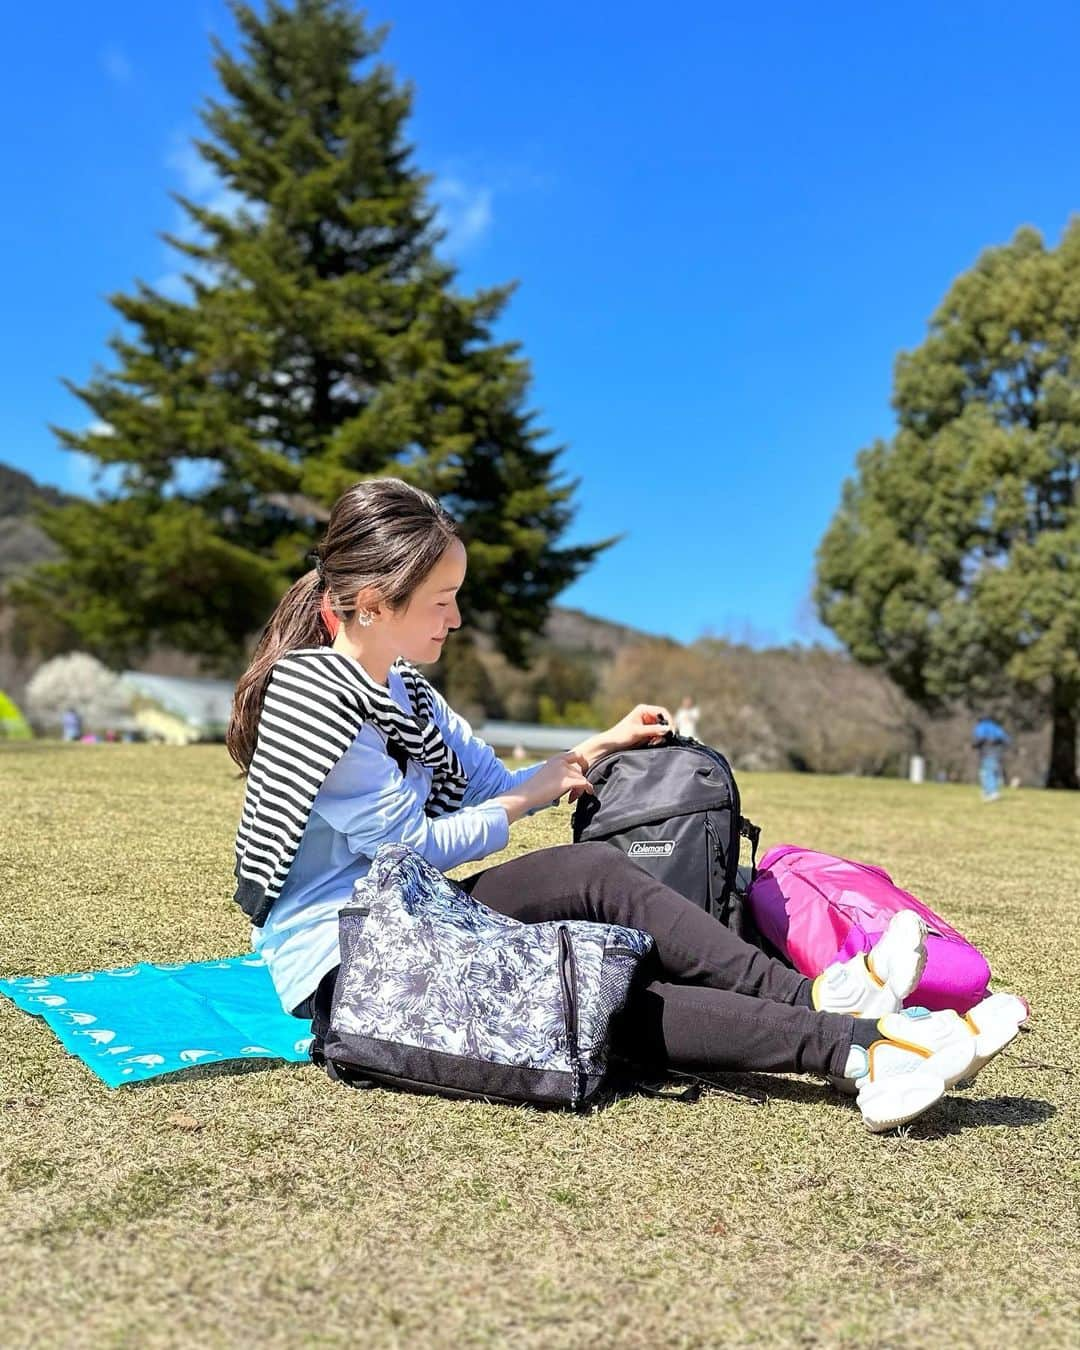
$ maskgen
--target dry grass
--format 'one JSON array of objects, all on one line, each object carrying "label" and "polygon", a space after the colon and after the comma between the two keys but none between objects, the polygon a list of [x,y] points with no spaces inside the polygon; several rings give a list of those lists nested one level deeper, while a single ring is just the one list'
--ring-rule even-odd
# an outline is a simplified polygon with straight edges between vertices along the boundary
[{"label": "dry grass", "polygon": [[[1038,1030],[903,1135],[869,1137],[852,1108],[805,1078],[756,1079],[771,1095],[763,1107],[715,1093],[692,1107],[634,1097],[587,1118],[336,1087],[311,1066],[268,1066],[107,1090],[38,1023],[0,999],[3,1224],[0,1239],[0,1323],[3,1347],[231,1345],[798,1346],[1077,1345],[1077,1224],[1076,935],[1080,802],[1074,797],[1023,791],[985,809],[971,789],[770,775],[745,780],[746,807],[773,842],[789,839],[881,862],[985,947],[1000,982],[1030,995]],[[247,929],[230,901],[230,844],[241,790],[221,749],[35,745],[0,750],[2,974],[48,973],[155,959],[201,959],[245,950]],[[567,840],[568,814],[560,810],[514,827],[514,851]]]}]

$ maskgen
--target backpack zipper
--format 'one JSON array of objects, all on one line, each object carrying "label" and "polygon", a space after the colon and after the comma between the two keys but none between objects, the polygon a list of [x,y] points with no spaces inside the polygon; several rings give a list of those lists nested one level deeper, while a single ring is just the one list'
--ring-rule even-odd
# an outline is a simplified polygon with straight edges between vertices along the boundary
[{"label": "backpack zipper", "polygon": [[654,746],[646,745],[634,747],[622,747],[604,753],[593,762],[586,777],[591,781],[591,775],[601,764],[617,755],[626,753],[627,749],[636,750],[656,750],[674,747],[681,748],[704,754],[715,762],[724,765],[731,772],[730,765],[721,753],[698,741],[683,737],[671,732],[663,744]]},{"label": "backpack zipper", "polygon": [[717,919],[713,881],[713,865],[715,860],[719,855],[719,840],[712,823],[706,813],[704,820],[706,836],[711,848],[707,853],[707,874],[706,878],[708,907],[708,912]]},{"label": "backpack zipper", "polygon": [[572,943],[567,925],[563,924],[558,927],[559,976],[564,1008],[564,1023],[568,1054],[574,1076],[573,1105],[577,1106],[583,1094],[582,1074],[579,1058],[577,1031],[578,1012],[576,986],[576,973]]},{"label": "backpack zipper", "polygon": [[604,752],[591,764],[586,777],[590,777],[597,768],[608,760],[631,749],[639,750],[644,749],[659,749],[671,745],[676,740],[675,733],[669,733],[662,745],[657,746],[643,745],[635,747],[622,747]]}]

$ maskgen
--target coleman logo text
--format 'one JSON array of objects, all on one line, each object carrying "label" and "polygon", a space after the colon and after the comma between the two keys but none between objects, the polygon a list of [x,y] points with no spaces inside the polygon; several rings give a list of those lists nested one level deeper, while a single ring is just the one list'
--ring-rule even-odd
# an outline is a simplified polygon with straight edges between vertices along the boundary
[{"label": "coleman logo text", "polygon": [[673,853],[675,846],[675,841],[643,841],[639,840],[632,843],[628,851],[628,857],[664,857],[669,856]]}]

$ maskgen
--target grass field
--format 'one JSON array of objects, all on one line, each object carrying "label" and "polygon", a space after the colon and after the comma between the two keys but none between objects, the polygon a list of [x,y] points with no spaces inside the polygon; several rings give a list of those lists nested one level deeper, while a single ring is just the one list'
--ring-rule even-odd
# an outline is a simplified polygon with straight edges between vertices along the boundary
[{"label": "grass field", "polygon": [[[998,985],[1027,994],[1036,1025],[978,1079],[900,1135],[868,1136],[855,1109],[808,1078],[732,1078],[768,1090],[766,1105],[711,1092],[693,1107],[634,1096],[587,1118],[339,1087],[311,1066],[247,1064],[242,1072],[199,1072],[109,1091],[43,1027],[0,998],[0,1198],[0,1344],[4,1346],[616,1346],[1076,1346],[1080,1337],[1076,1046],[1080,798],[1022,791],[984,808],[971,788],[758,774],[742,781],[746,812],[764,825],[766,844],[791,840],[878,862],[952,920],[988,953]],[[242,789],[222,748],[33,745],[0,747],[0,975],[65,972],[151,960],[196,960],[246,950],[248,929],[231,901],[231,843]],[[564,807],[514,826],[512,853],[568,840],[570,815]]]}]

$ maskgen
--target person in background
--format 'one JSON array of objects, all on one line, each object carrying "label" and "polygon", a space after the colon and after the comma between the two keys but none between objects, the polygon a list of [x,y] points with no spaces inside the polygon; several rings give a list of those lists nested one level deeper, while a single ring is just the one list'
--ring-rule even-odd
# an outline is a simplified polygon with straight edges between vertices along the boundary
[{"label": "person in background", "polygon": [[981,718],[973,728],[973,744],[979,755],[979,779],[983,802],[992,802],[999,800],[1002,783],[1002,758],[1005,747],[1010,743],[1010,738],[1004,728],[992,718]]},{"label": "person in background", "polygon": [[674,716],[674,729],[678,735],[689,738],[696,738],[698,724],[700,717],[700,710],[696,705],[691,695],[686,695],[682,699],[679,707]]},{"label": "person in background", "polygon": [[62,737],[63,741],[78,741],[83,735],[83,726],[81,716],[76,709],[70,707],[64,710],[61,717]]}]

